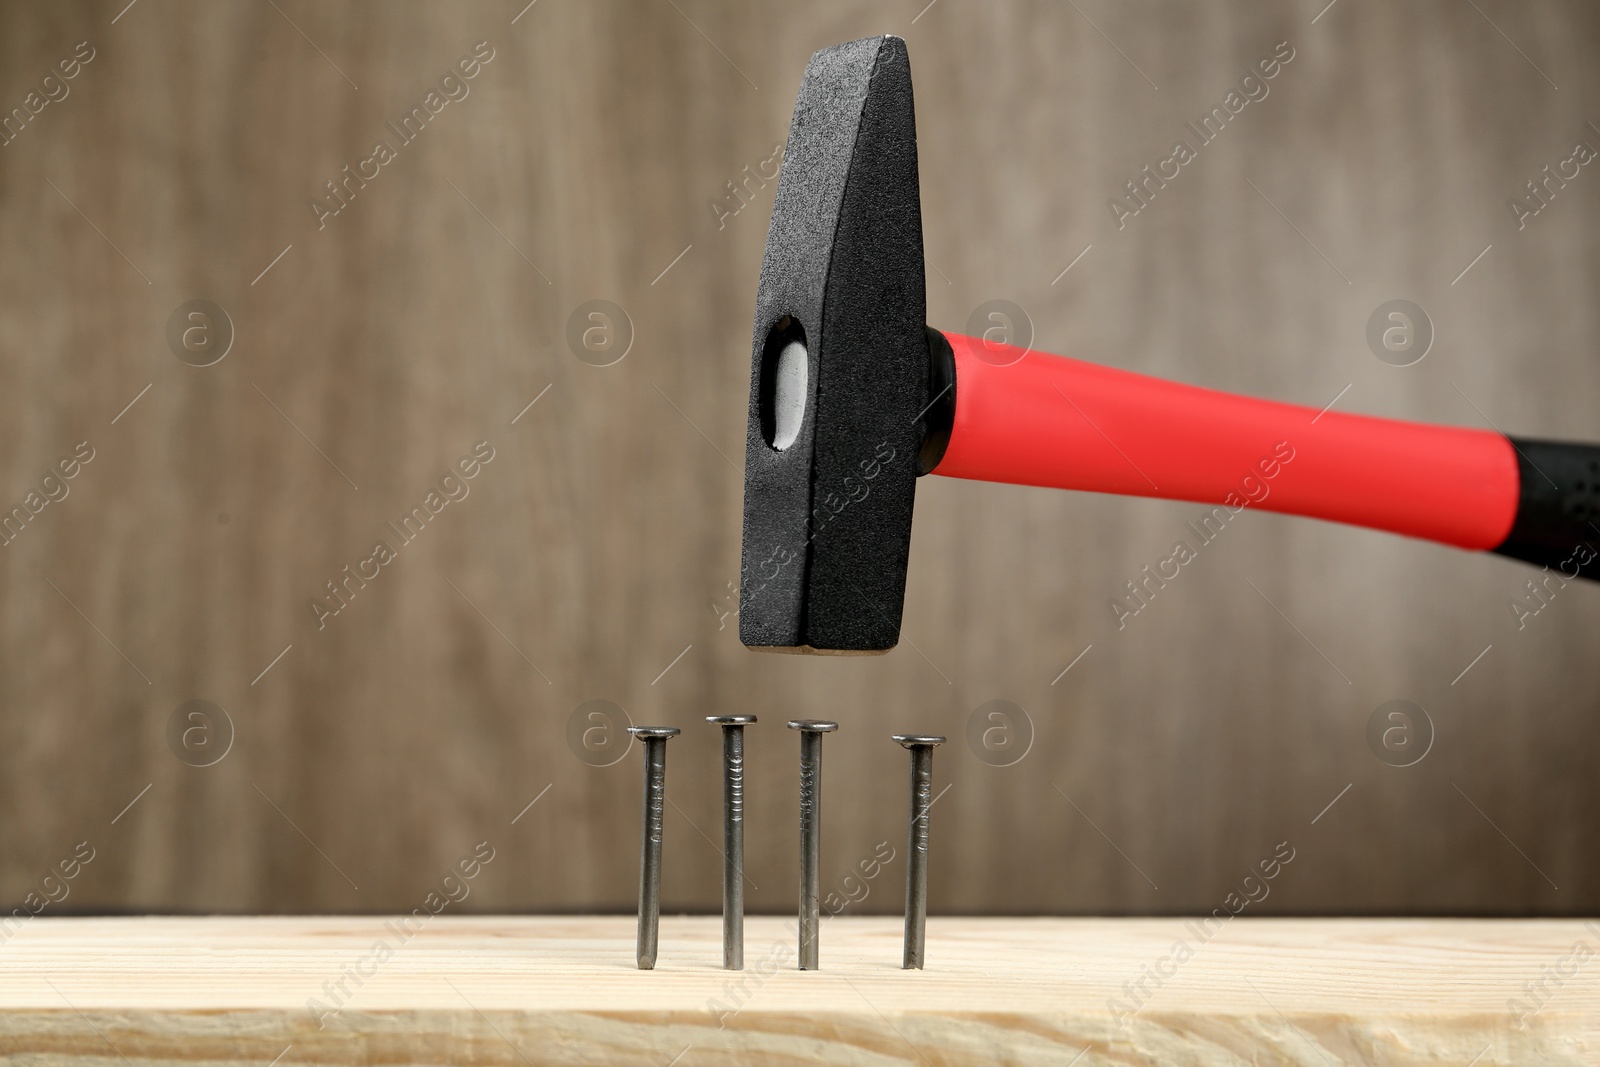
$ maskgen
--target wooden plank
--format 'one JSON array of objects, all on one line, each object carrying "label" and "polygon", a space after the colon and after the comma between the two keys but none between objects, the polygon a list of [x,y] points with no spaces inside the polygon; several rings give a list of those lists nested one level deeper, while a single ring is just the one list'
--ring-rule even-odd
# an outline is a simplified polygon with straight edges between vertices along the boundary
[{"label": "wooden plank", "polygon": [[[718,907],[720,812],[717,736],[699,714],[759,712],[748,746],[751,907],[779,913],[792,904],[797,771],[784,719],[826,715],[843,723],[828,753],[823,869],[840,872],[904,835],[906,784],[894,730],[943,732],[930,894],[935,909],[976,914],[1205,912],[1287,837],[1302,855],[1252,913],[1596,914],[1600,907],[1599,781],[1600,588],[1569,584],[1519,630],[1535,568],[1249,510],[1203,547],[1187,529],[1200,507],[924,478],[919,485],[903,646],[886,658],[832,663],[747,653],[737,640],[742,453],[753,301],[774,186],[750,180],[786,134],[796,85],[813,49],[874,32],[906,35],[915,72],[931,324],[960,332],[983,301],[1003,297],[1027,311],[1045,351],[1299,403],[1523,433],[1600,439],[1600,168],[1588,166],[1521,230],[1506,203],[1600,124],[1600,6],[1589,0],[1163,2],[838,0],[364,3],[65,0],[0,4],[0,111],[8,115],[81,40],[98,54],[0,155],[0,507],[15,507],[82,440],[97,457],[0,552],[5,745],[0,746],[0,899],[15,905],[86,836],[99,851],[68,903],[89,912],[382,912],[408,909],[479,839],[503,849],[468,904],[490,912],[627,911],[637,880],[638,756],[598,769],[567,748],[568,717],[594,697],[688,732],[672,745],[665,901],[688,912]],[[1120,230],[1107,204],[1281,40],[1298,55],[1179,178]],[[480,40],[497,51],[470,89],[323,227],[308,206]],[[323,629],[308,606],[482,438],[498,458]],[[1435,350],[1408,369],[1378,362],[1363,340],[1369,314],[1396,296],[1416,300],[1435,321]],[[1392,697],[1420,703],[1439,740],[1415,768],[1386,767],[1366,746],[1366,718]],[[238,743],[213,767],[180,763],[164,739],[170,717],[188,699],[212,700],[231,715]],[[174,358],[165,323],[190,298],[215,300],[235,321],[234,350],[207,369]],[[597,297],[627,309],[637,344],[616,366],[587,366],[567,346],[568,317]],[[973,711],[995,698],[1024,708],[1034,744],[1014,767],[991,767],[966,741]],[[1108,605],[1184,538],[1200,555],[1122,630]]]},{"label": "wooden plank", "polygon": [[1600,1064],[1600,923],[1575,921],[1238,919],[1210,932],[1181,919],[930,919],[928,971],[900,971],[900,924],[884,917],[840,917],[825,924],[821,972],[796,972],[793,919],[750,919],[745,973],[720,971],[717,917],[666,917],[658,970],[642,973],[634,967],[631,917],[428,918],[407,926],[385,917],[252,918],[39,919],[21,926],[7,943],[0,978],[0,1056],[71,1063],[284,1063],[685,1064],[731,1063],[1122,1064]]}]

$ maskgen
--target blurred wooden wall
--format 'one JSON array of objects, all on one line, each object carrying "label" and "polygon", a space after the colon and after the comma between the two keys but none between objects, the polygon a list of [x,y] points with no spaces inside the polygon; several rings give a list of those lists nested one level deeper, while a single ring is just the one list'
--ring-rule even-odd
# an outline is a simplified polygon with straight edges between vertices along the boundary
[{"label": "blurred wooden wall", "polygon": [[[929,479],[921,484],[902,646],[885,658],[814,659],[751,654],[736,639],[743,424],[754,287],[774,186],[746,181],[783,141],[801,71],[813,49],[876,32],[906,37],[916,78],[931,320],[959,332],[984,300],[1006,299],[1027,311],[1040,349],[1311,406],[1600,440],[1596,302],[1600,172],[1586,166],[1521,230],[1507,200],[1583,141],[1600,147],[1596,14],[1591,5],[1297,0],[1275,5],[948,0],[764,5],[658,0],[354,4],[113,2],[0,6],[0,102],[8,111],[60,91],[0,151],[0,505],[20,505],[81,441],[95,456],[0,551],[0,898],[20,902],[83,840],[95,850],[52,911],[409,911],[481,840],[496,850],[461,908],[570,912],[632,908],[638,867],[639,753],[594,767],[568,746],[569,718],[586,700],[614,701],[634,722],[682,725],[670,749],[666,907],[707,912],[719,906],[717,738],[704,714],[751,711],[750,908],[781,913],[794,907],[797,744],[784,719],[828,715],[844,725],[826,744],[825,882],[833,888],[884,839],[903,853],[905,760],[890,731],[940,731],[932,902],[935,912],[1209,912],[1285,842],[1294,853],[1254,912],[1592,913],[1600,903],[1598,589],[1571,584],[1517,628],[1528,567],[1380,535],[1247,511],[1120,631],[1108,602],[1181,539],[1200,507]],[[1294,58],[1195,160],[1120,230],[1108,203],[1282,41]],[[1379,362],[1364,339],[1373,309],[1399,297],[1423,306],[1436,334],[1426,359],[1405,368]],[[1425,708],[1435,736],[1421,763],[1386,766],[1366,741],[1374,709],[1397,698]],[[225,308],[236,337],[220,363],[189,366],[168,345],[168,319],[198,298]],[[568,317],[592,299],[624,308],[633,336],[621,362],[573,354]],[[410,545],[387,532],[482,440],[494,456]],[[383,538],[397,555],[322,628],[309,602]],[[480,43],[487,59],[408,145],[390,129]],[[194,699],[225,709],[234,737],[219,763],[192,767],[224,731],[173,742],[174,710]],[[976,708],[1012,701],[1014,766],[966,741]],[[382,140],[396,151],[334,216],[309,206]],[[853,908],[898,909],[899,859]],[[42,82],[82,41],[94,54],[69,82]]]}]

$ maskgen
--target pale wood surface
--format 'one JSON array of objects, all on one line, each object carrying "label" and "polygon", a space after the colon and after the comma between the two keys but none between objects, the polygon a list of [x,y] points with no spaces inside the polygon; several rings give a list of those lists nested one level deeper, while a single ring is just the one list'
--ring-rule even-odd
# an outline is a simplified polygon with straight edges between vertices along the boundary
[{"label": "pale wood surface", "polygon": [[[1321,407],[1342,391],[1340,409],[1600,440],[1600,169],[1590,165],[1520,232],[1505,202],[1600,122],[1600,8],[1589,0],[1273,0],[870,0],[551,0],[527,1],[59,0],[0,4],[0,107],[8,109],[84,39],[98,55],[0,156],[0,504],[14,504],[79,440],[98,456],[0,557],[0,902],[18,902],[85,837],[99,850],[56,911],[403,912],[482,838],[501,850],[464,907],[546,913],[627,910],[638,879],[639,757],[593,769],[569,753],[565,723],[581,700],[609,698],[640,723],[673,723],[664,902],[705,912],[719,901],[718,814],[714,712],[762,715],[748,739],[751,907],[779,913],[793,905],[797,768],[789,717],[841,720],[827,753],[823,869],[837,873],[904,834],[906,774],[893,731],[942,732],[930,894],[936,912],[1089,913],[1208,912],[1286,838],[1300,851],[1260,912],[1591,914],[1600,908],[1600,588],[1568,586],[1520,633],[1506,604],[1532,573],[1513,562],[1247,512],[1119,633],[1106,602],[1181,537],[1195,507],[928,479],[919,488],[903,646],[885,658],[823,661],[749,654],[735,636],[741,481],[751,316],[772,185],[720,226],[708,204],[785,138],[799,77],[812,50],[873,32],[905,35],[916,82],[931,320],[959,331],[982,300],[1008,298],[1031,314],[1041,348],[1121,367]],[[460,501],[320,633],[307,603],[481,437],[499,453]],[[1106,202],[1280,40],[1297,58],[1148,209],[1117,231]],[[470,90],[320,232],[307,204],[480,39],[497,50]],[[1434,351],[1410,369],[1379,364],[1362,336],[1373,308],[1392,297],[1418,301],[1436,322]],[[1385,767],[1365,745],[1367,716],[1391,698],[1414,699],[1432,714],[1438,742],[1415,768]],[[203,770],[174,759],[164,734],[174,707],[197,697],[226,707],[238,732],[227,758]],[[167,351],[167,316],[196,296],[222,303],[238,329],[226,360],[197,370]],[[1015,767],[986,766],[964,743],[969,714],[997,697],[1021,704],[1035,724],[1034,747]],[[595,297],[627,308],[637,340],[615,367],[580,364],[564,340],[569,313]],[[894,911],[894,891],[860,906]]]},{"label": "pale wood surface", "polygon": [[[434,917],[404,945],[382,917],[34,920],[7,942],[0,977],[0,1052],[20,1063],[47,1053],[56,1062],[195,1063],[347,1063],[668,1064],[788,1063],[1067,1064],[1397,1064],[1507,1065],[1600,1064],[1600,922],[1234,919],[1203,944],[1178,920],[930,919],[926,972],[899,970],[900,927],[893,919],[841,917],[824,923],[821,972],[793,971],[793,920],[756,916],[747,922],[747,970],[740,976],[720,970],[720,919],[666,917],[657,971],[634,969],[632,918],[454,918]],[[1107,1007],[1183,939],[1195,950],[1122,1026]],[[1567,972],[1524,1026],[1508,1010],[1508,1001],[1552,971]],[[323,986],[362,970],[372,971],[342,997]],[[397,947],[391,959],[369,963],[379,940]]]}]

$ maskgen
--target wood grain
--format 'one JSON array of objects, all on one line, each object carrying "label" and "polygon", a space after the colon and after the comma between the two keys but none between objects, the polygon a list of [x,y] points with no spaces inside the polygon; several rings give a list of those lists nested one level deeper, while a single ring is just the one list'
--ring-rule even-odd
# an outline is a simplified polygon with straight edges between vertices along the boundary
[{"label": "wood grain", "polygon": [[[637,723],[671,723],[666,906],[710,914],[719,900],[716,712],[759,713],[748,740],[750,906],[778,914],[793,907],[798,759],[786,718],[839,719],[826,756],[824,876],[905,837],[905,758],[891,732],[940,732],[929,895],[935,912],[1128,914],[1209,912],[1286,839],[1299,856],[1251,913],[1594,914],[1599,911],[1600,589],[1568,585],[1520,630],[1509,606],[1535,572],[1512,562],[1265,514],[1243,514],[1121,631],[1107,605],[1196,518],[1188,506],[926,479],[919,490],[903,645],[887,657],[830,661],[751,655],[736,640],[743,426],[753,298],[773,186],[743,183],[785,137],[800,73],[814,49],[874,32],[904,34],[915,74],[932,323],[955,331],[993,297],[1023,306],[1044,349],[1192,383],[1324,406],[1410,418],[1600,440],[1600,316],[1595,315],[1600,174],[1587,167],[1520,231],[1506,202],[1600,123],[1600,9],[1579,0],[1184,2],[587,0],[398,2],[66,0],[0,6],[0,105],[11,109],[81,40],[97,55],[0,156],[0,505],[18,502],[80,440],[97,456],[0,556],[0,901],[21,902],[84,839],[99,850],[55,912],[385,912],[409,910],[480,839],[499,848],[465,910],[584,913],[631,908],[637,877],[638,755],[594,768],[567,747],[568,717],[587,699],[614,700]],[[1297,55],[1183,175],[1119,230],[1107,203],[1281,40]],[[480,439],[497,458],[323,629],[309,606]],[[322,228],[308,205],[481,40],[496,52],[477,78]],[[1433,351],[1407,369],[1380,364],[1363,339],[1372,310],[1393,297],[1420,302],[1436,325]],[[167,318],[194,297],[221,303],[238,334],[224,361],[196,369],[168,351]],[[1397,697],[1425,707],[1437,737],[1417,766],[1386,767],[1366,745],[1368,716]],[[195,698],[222,705],[236,732],[227,757],[210,768],[180,763],[166,740],[173,710]],[[626,359],[596,368],[568,349],[568,317],[593,298],[624,306],[636,336]],[[1033,727],[1020,763],[993,767],[965,743],[975,710],[995,698],[1015,702]],[[892,889],[858,906],[893,913]]]},{"label": "wood grain", "polygon": [[[61,1063],[101,1062],[116,1053],[140,1063],[328,1063],[417,1062],[565,1064],[765,1063],[1095,1064],[1594,1064],[1600,1050],[1600,924],[1551,921],[1354,921],[1237,920],[1203,943],[1176,920],[930,919],[928,970],[899,970],[899,925],[886,918],[839,917],[824,924],[821,971],[795,971],[792,919],[751,918],[746,972],[720,971],[719,919],[664,918],[658,970],[633,968],[631,918],[430,918],[404,940],[393,920],[296,918],[37,920],[11,939],[0,987],[0,1052],[15,1058],[47,1055]],[[1106,1007],[1157,964],[1170,975],[1139,1010],[1117,1019]],[[1521,1020],[1506,1010],[1524,983],[1558,971],[1542,1009]],[[1183,939],[1194,945],[1194,957],[1174,965],[1168,953]]]}]

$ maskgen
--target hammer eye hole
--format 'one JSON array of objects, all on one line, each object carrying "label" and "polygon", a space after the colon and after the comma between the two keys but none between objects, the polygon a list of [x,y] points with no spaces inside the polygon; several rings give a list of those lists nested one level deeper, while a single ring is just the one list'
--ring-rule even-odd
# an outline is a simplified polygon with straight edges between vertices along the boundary
[{"label": "hammer eye hole", "polygon": [[780,352],[777,361],[774,404],[774,432],[773,447],[781,452],[791,446],[798,437],[805,410],[808,373],[807,351],[803,343],[790,340]]},{"label": "hammer eye hole", "polygon": [[798,438],[804,419],[808,395],[809,361],[804,332],[797,321],[785,315],[773,327],[765,344],[760,402],[763,437],[773,449],[783,451],[792,446]]}]

